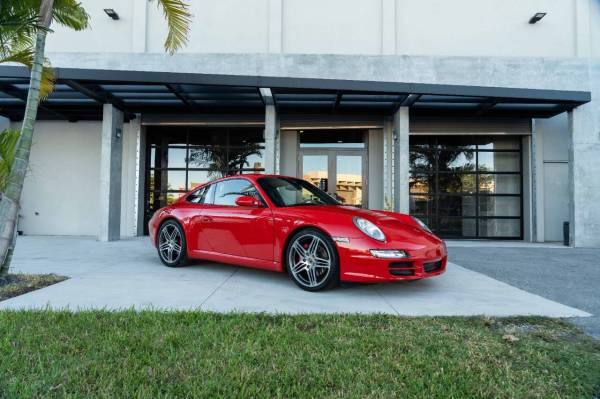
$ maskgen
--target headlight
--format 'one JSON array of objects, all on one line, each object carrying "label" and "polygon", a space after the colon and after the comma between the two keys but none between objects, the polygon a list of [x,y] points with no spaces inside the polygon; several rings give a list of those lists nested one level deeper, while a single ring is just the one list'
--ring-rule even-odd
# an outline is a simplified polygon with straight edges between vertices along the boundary
[{"label": "headlight", "polygon": [[381,241],[385,241],[386,238],[384,234],[376,225],[369,221],[365,219],[358,217],[353,217],[353,221],[356,227],[368,236],[376,240]]},{"label": "headlight", "polygon": [[419,219],[414,217],[412,217],[415,222],[423,229],[430,233],[432,233],[432,232],[426,224]]}]

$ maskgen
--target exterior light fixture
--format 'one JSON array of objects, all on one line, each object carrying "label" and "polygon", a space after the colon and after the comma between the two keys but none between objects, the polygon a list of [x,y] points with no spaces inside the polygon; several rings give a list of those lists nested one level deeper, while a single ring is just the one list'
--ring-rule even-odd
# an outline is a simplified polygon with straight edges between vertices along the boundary
[{"label": "exterior light fixture", "polygon": [[530,17],[529,24],[535,24],[547,15],[547,13],[543,12],[537,12],[531,18]]},{"label": "exterior light fixture", "polygon": [[117,12],[113,9],[104,9],[104,11],[108,16],[114,20],[119,20],[119,16]]}]

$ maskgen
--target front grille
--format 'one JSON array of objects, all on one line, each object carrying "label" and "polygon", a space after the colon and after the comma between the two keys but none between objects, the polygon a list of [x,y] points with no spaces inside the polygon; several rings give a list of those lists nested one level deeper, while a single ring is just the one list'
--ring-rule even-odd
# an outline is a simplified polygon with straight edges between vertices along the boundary
[{"label": "front grille", "polygon": [[396,276],[413,276],[415,275],[415,271],[412,269],[390,269],[390,274]]},{"label": "front grille", "polygon": [[423,269],[425,273],[429,273],[434,272],[442,268],[442,260],[438,260],[440,261],[424,263],[423,265]]},{"label": "front grille", "polygon": [[415,276],[415,271],[412,262],[408,261],[402,262],[391,262],[389,265],[389,271],[391,275],[398,276]]}]

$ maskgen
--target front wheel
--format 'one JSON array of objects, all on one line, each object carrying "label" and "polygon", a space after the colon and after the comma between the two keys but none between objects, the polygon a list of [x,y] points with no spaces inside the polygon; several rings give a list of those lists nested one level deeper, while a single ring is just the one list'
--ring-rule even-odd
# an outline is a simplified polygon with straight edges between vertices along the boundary
[{"label": "front wheel", "polygon": [[296,233],[291,239],[287,247],[285,256],[286,268],[292,280],[301,288],[308,291],[318,291],[333,287],[339,283],[339,260],[337,252],[332,240],[326,235],[320,231],[315,229],[305,229]]},{"label": "front wheel", "polygon": [[158,232],[157,239],[157,248],[160,260],[165,265],[169,267],[176,267],[185,265],[187,262],[187,251],[185,235],[180,224],[173,220],[168,220],[162,224]]}]

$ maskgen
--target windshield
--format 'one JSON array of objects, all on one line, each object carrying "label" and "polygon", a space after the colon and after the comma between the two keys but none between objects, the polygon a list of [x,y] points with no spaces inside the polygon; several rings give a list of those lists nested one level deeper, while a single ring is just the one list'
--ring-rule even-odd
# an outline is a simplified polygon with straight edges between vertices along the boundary
[{"label": "windshield", "polygon": [[315,186],[305,181],[298,179],[278,177],[263,177],[258,179],[259,184],[276,206],[280,207],[284,207],[304,205],[341,205],[326,193]]}]

